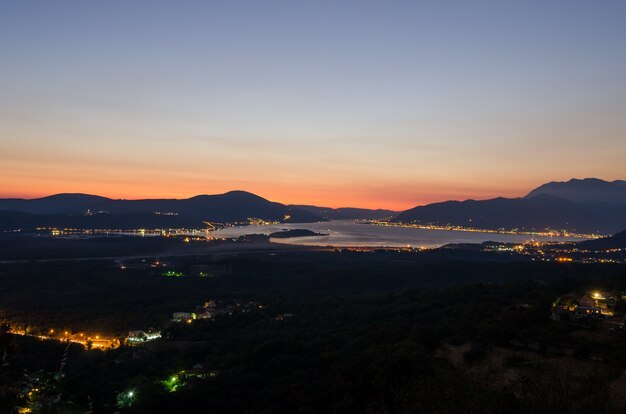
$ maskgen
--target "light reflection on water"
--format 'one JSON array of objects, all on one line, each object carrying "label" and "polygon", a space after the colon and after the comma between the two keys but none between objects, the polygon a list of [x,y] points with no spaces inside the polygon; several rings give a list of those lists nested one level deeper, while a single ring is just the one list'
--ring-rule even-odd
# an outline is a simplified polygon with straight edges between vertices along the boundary
[{"label": "light reflection on water", "polygon": [[378,247],[382,246],[393,247],[436,247],[451,243],[480,243],[486,241],[513,242],[522,242],[531,239],[541,241],[566,241],[579,239],[560,237],[542,237],[523,235],[469,232],[450,230],[437,230],[395,227],[376,226],[348,220],[337,220],[328,222],[238,226],[221,229],[213,233],[215,237],[232,238],[250,234],[269,234],[283,230],[304,229],[328,235],[322,236],[298,237],[282,239],[271,239],[273,242],[291,244],[315,246],[358,247]]}]

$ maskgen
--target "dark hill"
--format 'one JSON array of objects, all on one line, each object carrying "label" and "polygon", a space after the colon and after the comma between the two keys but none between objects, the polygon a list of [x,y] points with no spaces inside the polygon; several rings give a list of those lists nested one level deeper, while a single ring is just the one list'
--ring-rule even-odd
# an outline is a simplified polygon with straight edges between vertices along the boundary
[{"label": "dark hill", "polygon": [[626,248],[626,230],[625,230],[608,237],[577,243],[577,247],[584,249],[593,250],[618,249],[622,249]]},{"label": "dark hill", "polygon": [[538,195],[533,197],[513,199],[499,198],[481,201],[469,200],[461,202],[457,201],[451,201],[416,207],[400,214],[393,220],[398,222],[445,225],[447,224],[479,228],[492,229],[504,228],[509,229],[542,230],[547,228],[558,229],[568,229],[573,231],[588,232],[613,233],[626,227],[626,208],[621,205],[594,202],[578,203],[548,195]]},{"label": "dark hill", "polygon": [[585,179],[572,179],[566,182],[551,182],[540,186],[529,193],[525,198],[531,198],[540,195],[550,195],[554,196],[577,203],[592,202],[596,202],[626,205],[626,181],[618,180],[610,182],[594,178],[587,178]]},{"label": "dark hill", "polygon": [[388,210],[382,209],[366,209],[346,207],[340,208],[321,207],[308,205],[295,205],[292,206],[304,210],[326,219],[333,220],[367,220],[386,219],[394,217],[400,212],[397,211]]},{"label": "dark hill", "polygon": [[[233,191],[219,195],[202,195],[186,199],[115,200],[102,197],[79,194],[63,194],[31,200],[15,199],[0,199],[0,210],[32,214],[29,218],[14,216],[15,220],[22,220],[37,227],[61,226],[68,227],[82,227],[84,223],[101,223],[100,228],[105,225],[117,228],[145,228],[160,227],[160,223],[178,223],[186,226],[201,227],[202,221],[225,222],[245,221],[249,218],[258,218],[270,221],[291,222],[316,222],[324,219],[305,210],[269,201],[263,198],[244,191]],[[149,225],[132,225],[131,217],[142,217],[141,222]],[[88,209],[92,213],[102,212],[106,214],[85,215]],[[5,222],[10,214],[4,214]]]},{"label": "dark hill", "polygon": [[92,206],[112,200],[107,198],[93,195],[74,193],[63,193],[35,199],[0,199],[0,210],[11,210],[24,212],[28,213],[45,214],[82,213]]},{"label": "dark hill", "polygon": [[121,214],[110,214],[110,213],[87,215],[35,214],[5,210],[0,210],[0,231],[5,231],[21,229],[30,230],[40,227],[49,227],[83,229],[138,229],[143,228],[147,229],[166,228],[198,228],[203,227],[203,222],[183,216],[172,216],[158,215],[151,213],[141,212]]},{"label": "dark hill", "polygon": [[95,206],[95,210],[101,210],[113,213],[150,212],[173,213],[201,220],[223,222],[244,221],[248,218],[260,218],[271,221],[298,222],[310,222],[321,221],[320,217],[305,211],[278,203],[269,201],[254,194],[243,191],[233,191],[218,195],[201,195],[186,199],[122,200],[108,200]]}]

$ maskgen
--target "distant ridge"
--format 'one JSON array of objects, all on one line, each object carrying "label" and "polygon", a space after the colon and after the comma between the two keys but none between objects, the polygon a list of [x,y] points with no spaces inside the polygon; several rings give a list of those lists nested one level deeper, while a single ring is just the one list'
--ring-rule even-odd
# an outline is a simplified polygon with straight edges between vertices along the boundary
[{"label": "distant ridge", "polygon": [[611,182],[593,178],[587,178],[585,179],[572,179],[566,182],[551,182],[540,186],[529,193],[526,198],[534,197],[538,195],[545,194],[554,196],[577,203],[590,202],[596,202],[616,204],[626,204],[626,181],[620,180],[616,180]]},{"label": "distant ridge", "polygon": [[12,198],[0,199],[0,230],[13,229],[20,223],[19,227],[46,227],[59,223],[70,226],[116,225],[130,226],[134,223],[147,223],[143,227],[172,227],[176,226],[203,227],[202,221],[223,222],[243,222],[253,217],[269,221],[303,223],[342,219],[390,219],[395,222],[460,226],[489,229],[515,229],[537,231],[548,229],[565,230],[587,233],[613,234],[626,228],[626,181],[618,180],[610,182],[594,178],[545,183],[520,198],[497,198],[486,200],[449,201],[416,207],[400,213],[385,209],[332,208],[307,205],[286,205],[268,200],[255,194],[240,190],[214,195],[199,195],[186,199],[154,199],[134,200],[112,199],[94,195],[65,193],[30,200]]},{"label": "distant ridge", "polygon": [[590,240],[578,243],[577,242],[577,247],[584,249],[594,250],[613,249],[621,249],[626,248],[626,229],[609,237],[602,238],[594,240]]},{"label": "distant ridge", "polygon": [[28,213],[49,214],[71,213],[84,212],[89,206],[114,200],[104,197],[80,193],[62,193],[35,199],[22,199],[18,198],[0,199],[0,210],[14,210]]},{"label": "distant ridge", "polygon": [[0,229],[7,230],[18,228],[51,227],[96,228],[119,228],[204,227],[203,221],[220,222],[244,222],[251,218],[256,218],[268,221],[303,223],[323,221],[330,219],[373,219],[392,216],[397,213],[387,210],[372,210],[352,208],[331,209],[323,207],[288,205],[270,201],[253,193],[240,190],[234,190],[223,194],[211,195],[203,194],[184,199],[148,199],[136,200],[114,199],[94,195],[75,193],[63,193],[35,199],[0,199]]},{"label": "distant ridge", "polygon": [[58,226],[54,223],[62,223],[64,227],[120,226],[119,228],[155,227],[181,225],[197,227],[204,227],[202,221],[223,222],[242,222],[254,217],[268,221],[313,223],[324,219],[304,210],[269,201],[257,195],[243,191],[232,191],[223,194],[213,195],[201,195],[185,199],[156,199],[134,200],[113,199],[85,194],[61,194],[35,199],[0,199],[0,229],[10,229],[16,227],[19,221],[20,227],[39,227]]},{"label": "distant ridge", "polygon": [[366,209],[346,207],[340,208],[320,207],[309,205],[292,205],[294,207],[308,211],[311,213],[326,219],[333,220],[343,220],[348,219],[365,220],[388,219],[394,217],[399,214],[399,212],[385,209]]},{"label": "distant ridge", "polygon": [[398,222],[463,226],[488,229],[496,229],[500,228],[530,230],[560,229],[588,233],[596,233],[611,234],[626,228],[626,181],[617,181],[609,182],[597,179],[578,180],[574,179],[567,182],[545,184],[530,192],[525,198],[498,198],[479,201],[473,200],[444,202],[415,207],[398,215],[394,220]]}]

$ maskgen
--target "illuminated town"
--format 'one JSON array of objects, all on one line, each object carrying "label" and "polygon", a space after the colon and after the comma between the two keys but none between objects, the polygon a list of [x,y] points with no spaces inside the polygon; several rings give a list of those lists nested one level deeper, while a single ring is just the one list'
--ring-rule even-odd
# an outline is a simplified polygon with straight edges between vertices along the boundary
[{"label": "illuminated town", "polygon": [[386,226],[421,229],[430,230],[453,231],[481,233],[505,234],[541,237],[562,237],[582,239],[593,239],[605,237],[607,235],[595,234],[588,234],[571,232],[567,230],[550,230],[532,231],[512,229],[489,229],[452,225],[423,224],[415,223],[405,223],[393,222],[385,220],[373,220],[366,223],[379,226]]}]

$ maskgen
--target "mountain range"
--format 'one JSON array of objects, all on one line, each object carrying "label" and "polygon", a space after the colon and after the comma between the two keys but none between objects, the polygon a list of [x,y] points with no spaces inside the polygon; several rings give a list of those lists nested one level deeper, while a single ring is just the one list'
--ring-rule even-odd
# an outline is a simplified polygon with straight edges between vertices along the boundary
[{"label": "mountain range", "polygon": [[563,229],[585,233],[611,234],[626,229],[626,182],[621,180],[610,182],[591,178],[581,180],[575,179],[565,182],[553,182],[542,185],[520,198],[498,198],[483,200],[450,201],[415,207],[399,214],[392,220],[397,222],[464,226],[489,229],[497,229],[501,228],[526,230]]},{"label": "mountain range", "polygon": [[540,186],[519,198],[497,198],[486,200],[449,201],[420,206],[401,212],[380,209],[338,208],[319,207],[311,205],[287,205],[271,201],[245,191],[233,191],[217,195],[201,195],[185,199],[155,199],[135,200],[113,199],[89,194],[61,194],[35,199],[0,199],[0,230],[24,229],[39,227],[110,228],[130,229],[145,228],[203,227],[203,221],[220,222],[243,222],[251,218],[282,222],[298,222],[302,223],[344,219],[390,219],[396,222],[463,226],[488,229],[544,230],[548,228],[589,233],[611,234],[626,229],[626,181],[619,180],[610,182],[592,178],[570,180],[566,182],[551,182]]},{"label": "mountain range", "polygon": [[340,208],[320,207],[309,205],[293,205],[293,207],[306,211],[328,220],[368,220],[389,219],[400,213],[397,211],[382,209],[376,209],[346,208]]},{"label": "mountain range", "polygon": [[378,218],[382,215],[391,216],[395,212],[361,209],[334,209],[319,207],[286,205],[268,200],[245,191],[233,191],[216,195],[201,195],[185,199],[153,199],[135,200],[113,199],[89,194],[60,194],[34,199],[0,199],[0,230],[42,227],[77,228],[115,228],[122,229],[147,228],[204,227],[203,221],[217,222],[221,223],[244,222],[251,218],[256,218],[268,221],[308,223],[340,218],[347,219]]},{"label": "mountain range", "polygon": [[529,193],[525,198],[530,198],[544,194],[550,195],[577,203],[596,202],[626,205],[626,181],[618,180],[610,182],[594,178],[588,178],[586,179],[573,179],[566,182],[551,182],[540,186]]}]

